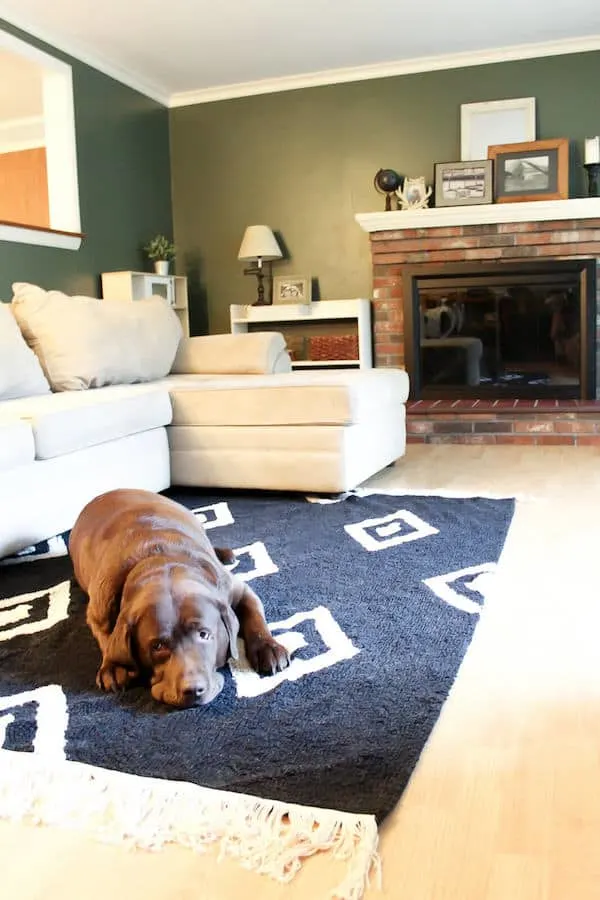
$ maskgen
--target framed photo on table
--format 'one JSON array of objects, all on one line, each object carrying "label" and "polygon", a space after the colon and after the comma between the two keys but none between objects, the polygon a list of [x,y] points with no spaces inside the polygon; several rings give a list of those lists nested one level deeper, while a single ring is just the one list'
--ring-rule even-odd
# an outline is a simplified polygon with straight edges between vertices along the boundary
[{"label": "framed photo on table", "polygon": [[479,204],[491,204],[493,199],[492,160],[488,159],[481,160],[435,163],[435,206],[440,207],[474,205]]},{"label": "framed photo on table", "polygon": [[283,275],[273,277],[273,304],[285,304],[289,303],[302,304],[310,304],[312,296],[312,280],[310,276],[306,276]]},{"label": "framed photo on table", "polygon": [[494,190],[496,202],[519,202],[541,200],[567,199],[569,195],[569,140],[564,138],[560,139],[490,146],[488,154],[494,163]]}]

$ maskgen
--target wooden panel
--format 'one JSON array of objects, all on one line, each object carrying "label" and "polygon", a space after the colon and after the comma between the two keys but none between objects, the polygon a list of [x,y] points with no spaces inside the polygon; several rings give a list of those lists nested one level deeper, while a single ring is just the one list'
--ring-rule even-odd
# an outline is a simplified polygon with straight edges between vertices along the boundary
[{"label": "wooden panel", "polygon": [[0,219],[15,223],[49,227],[49,206],[45,147],[0,154]]}]

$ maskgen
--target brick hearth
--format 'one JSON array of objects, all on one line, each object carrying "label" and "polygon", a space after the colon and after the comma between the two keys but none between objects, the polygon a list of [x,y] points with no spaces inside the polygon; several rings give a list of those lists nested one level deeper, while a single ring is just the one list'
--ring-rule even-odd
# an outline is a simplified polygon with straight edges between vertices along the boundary
[{"label": "brick hearth", "polygon": [[420,400],[407,403],[407,443],[523,444],[536,445],[600,445],[600,400],[587,401],[569,400],[489,400]]},{"label": "brick hearth", "polygon": [[[404,343],[404,270],[408,265],[416,275],[421,265],[466,262],[485,262],[487,266],[520,260],[539,261],[550,257],[555,259],[594,258],[600,262],[600,217],[541,221],[520,221],[372,231],[371,236],[373,271],[374,345],[376,366],[403,366],[405,362]],[[408,405],[408,440],[414,442],[600,444],[600,403],[577,401],[562,401],[559,408],[553,405],[554,401],[465,401],[419,401]]]}]

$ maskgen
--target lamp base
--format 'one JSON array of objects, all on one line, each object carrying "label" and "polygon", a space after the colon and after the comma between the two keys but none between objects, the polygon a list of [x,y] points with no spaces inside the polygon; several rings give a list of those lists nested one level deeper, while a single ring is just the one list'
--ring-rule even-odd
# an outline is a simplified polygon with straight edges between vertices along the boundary
[{"label": "lamp base", "polygon": [[583,165],[587,171],[588,177],[588,197],[600,197],[600,163],[588,163]]},{"label": "lamp base", "polygon": [[263,306],[270,305],[265,301],[264,278],[264,273],[262,268],[258,268],[256,273],[257,277],[258,286],[257,287],[257,299],[253,305],[254,306]]},{"label": "lamp base", "polygon": [[[258,265],[244,269],[244,274],[254,274],[257,278],[257,299],[251,306],[264,306],[271,305],[271,297],[265,300],[265,289],[264,285],[265,269],[264,265],[259,267]],[[270,283],[270,270],[268,276]]]}]

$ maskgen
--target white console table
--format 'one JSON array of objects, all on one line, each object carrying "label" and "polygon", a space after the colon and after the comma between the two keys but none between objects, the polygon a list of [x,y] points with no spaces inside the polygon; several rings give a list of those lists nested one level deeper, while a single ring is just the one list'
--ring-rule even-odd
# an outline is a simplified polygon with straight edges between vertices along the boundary
[{"label": "white console table", "polygon": [[351,360],[296,360],[291,363],[294,368],[353,367],[364,369],[372,367],[371,303],[369,299],[360,298],[356,299],[312,302],[308,304],[278,304],[267,306],[239,305],[230,305],[230,318],[231,332],[235,334],[249,331],[251,326],[263,324],[276,325],[308,323],[324,323],[345,320],[351,323],[358,336],[358,358]]}]

